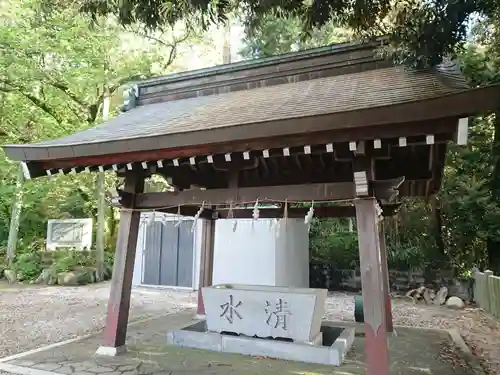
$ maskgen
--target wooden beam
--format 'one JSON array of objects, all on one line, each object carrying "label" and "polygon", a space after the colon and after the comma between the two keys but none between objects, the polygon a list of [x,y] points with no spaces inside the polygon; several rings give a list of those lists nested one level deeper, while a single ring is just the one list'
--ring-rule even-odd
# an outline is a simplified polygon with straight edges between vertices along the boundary
[{"label": "wooden beam", "polygon": [[214,245],[216,222],[215,220],[203,220],[202,227],[202,241],[201,246],[200,269],[200,274],[198,290],[197,309],[197,314],[201,316],[205,315],[205,311],[203,299],[202,288],[208,286],[212,286],[213,280]]},{"label": "wooden beam", "polygon": [[367,375],[389,375],[389,355],[387,337],[387,329],[385,315],[385,298],[383,288],[383,283],[379,236],[378,231],[376,201],[374,198],[367,198],[355,200],[360,258],[360,263],[365,327],[365,344],[367,371]]},{"label": "wooden beam", "polygon": [[204,201],[206,205],[217,205],[233,203],[250,203],[258,200],[261,202],[283,202],[286,200],[290,202],[329,201],[349,200],[354,198],[354,183],[333,183],[258,187],[204,190],[188,190],[176,192],[158,192],[137,194],[135,198],[136,207],[140,209],[159,209],[163,207],[175,207],[179,205],[192,204],[200,204]]},{"label": "wooden beam", "polygon": [[385,224],[384,220],[379,222],[379,232],[380,250],[380,254],[382,270],[383,293],[385,296],[385,311],[384,309],[387,332],[393,332],[393,322],[391,302],[390,295],[390,284],[388,264],[388,255],[386,246],[385,229]]},{"label": "wooden beam", "polygon": [[[116,355],[125,345],[129,313],[131,289],[140,217],[140,211],[135,211],[126,209],[122,209],[120,213],[120,221],[117,239],[115,257],[111,284],[111,288],[107,311],[106,326],[104,332],[104,346],[98,350],[98,354],[108,354]],[[132,194],[141,193],[144,189],[144,176],[136,173],[129,173],[125,178],[125,182],[124,191]]]}]

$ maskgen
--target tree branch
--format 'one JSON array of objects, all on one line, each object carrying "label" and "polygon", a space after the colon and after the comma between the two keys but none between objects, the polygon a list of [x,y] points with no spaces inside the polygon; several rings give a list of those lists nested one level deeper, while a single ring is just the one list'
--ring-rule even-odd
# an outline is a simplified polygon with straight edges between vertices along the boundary
[{"label": "tree branch", "polygon": [[64,93],[76,103],[78,104],[82,107],[86,108],[90,105],[81,99],[75,94],[72,92],[66,83],[54,81],[50,79],[50,77],[48,77],[49,79],[45,82],[49,85],[57,89],[58,89]]},{"label": "tree branch", "polygon": [[3,80],[0,83],[4,84],[0,87],[0,91],[8,93],[12,93],[21,95],[32,102],[33,104],[56,120],[58,123],[62,123],[63,119],[59,115],[57,111],[53,109],[44,102],[38,98],[34,95],[27,92],[21,87],[17,87],[10,82]]},{"label": "tree branch", "polygon": [[[134,34],[158,43],[163,46],[170,48],[169,56],[165,65],[164,66],[165,68],[171,65],[175,59],[177,55],[177,49],[178,45],[186,41],[192,34],[192,30],[188,29],[182,37],[177,39],[175,36],[172,36],[173,41],[165,41],[162,37],[164,33],[162,29],[161,30],[162,32],[160,37],[157,37],[146,32],[140,30],[139,26],[135,27],[129,25],[128,30]],[[175,27],[171,26],[172,35]]]}]

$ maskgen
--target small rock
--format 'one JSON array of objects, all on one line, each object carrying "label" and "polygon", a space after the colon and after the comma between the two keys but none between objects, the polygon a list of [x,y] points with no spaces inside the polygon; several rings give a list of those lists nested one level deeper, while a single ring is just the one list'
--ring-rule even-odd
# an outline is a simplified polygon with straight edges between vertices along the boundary
[{"label": "small rock", "polygon": [[77,276],[74,272],[63,272],[58,274],[58,280],[57,282],[59,285],[74,286],[78,285],[78,281]]},{"label": "small rock", "polygon": [[425,289],[425,290],[423,294],[423,298],[426,304],[430,304],[432,301],[432,299],[430,295],[430,291],[429,289]]},{"label": "small rock", "polygon": [[16,272],[12,270],[7,269],[5,270],[4,271],[4,276],[7,281],[11,284],[16,282],[18,280],[17,277]]},{"label": "small rock", "polygon": [[444,286],[438,291],[438,292],[434,300],[434,304],[440,306],[445,304],[447,296],[448,296],[448,288]]},{"label": "small rock", "polygon": [[434,300],[436,297],[436,291],[433,289],[429,289],[429,296],[431,301],[435,301]]},{"label": "small rock", "polygon": [[463,300],[458,297],[454,296],[452,296],[446,301],[446,305],[448,308],[461,309],[465,307],[465,302],[464,304]]}]

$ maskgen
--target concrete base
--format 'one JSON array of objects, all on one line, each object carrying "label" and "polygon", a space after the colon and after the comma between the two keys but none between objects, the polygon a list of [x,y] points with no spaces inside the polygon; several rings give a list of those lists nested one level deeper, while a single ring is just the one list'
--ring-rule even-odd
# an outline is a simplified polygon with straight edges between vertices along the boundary
[{"label": "concrete base", "polygon": [[97,355],[104,356],[116,356],[120,354],[122,354],[126,352],[126,346],[116,347],[117,348],[113,347],[100,346],[97,350],[95,354]]},{"label": "concrete base", "polygon": [[167,337],[167,343],[175,346],[195,348],[213,351],[274,358],[301,362],[340,366],[353,343],[355,335],[355,328],[334,327],[323,325],[316,341],[323,340],[323,345],[318,345],[314,343],[299,343],[273,339],[266,339],[230,334],[222,334],[206,331],[206,321],[200,321],[176,331],[168,332]]}]

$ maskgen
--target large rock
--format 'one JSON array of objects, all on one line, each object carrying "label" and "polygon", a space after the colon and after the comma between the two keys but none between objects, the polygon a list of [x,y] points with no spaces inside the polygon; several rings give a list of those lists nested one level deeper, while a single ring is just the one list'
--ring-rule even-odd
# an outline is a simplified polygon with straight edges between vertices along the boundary
[{"label": "large rock", "polygon": [[16,272],[12,270],[6,269],[3,274],[4,274],[5,279],[11,284],[17,282],[17,277]]},{"label": "large rock", "polygon": [[470,281],[468,280],[456,280],[456,278],[450,286],[449,284],[449,295],[457,296],[458,297],[465,301],[471,301],[472,299],[472,285]]},{"label": "large rock", "polygon": [[74,271],[72,272],[63,272],[58,274],[57,281],[58,285],[71,286],[83,285],[90,282],[90,277],[88,272],[84,271]]},{"label": "large rock", "polygon": [[446,301],[446,305],[448,308],[461,309],[465,307],[465,304],[463,300],[458,297],[454,296],[452,296]]},{"label": "large rock", "polygon": [[105,264],[103,275],[104,276],[104,280],[108,280],[112,278],[112,266]]},{"label": "large rock", "polygon": [[448,296],[448,288],[444,286],[443,286],[438,292],[434,300],[434,304],[440,306],[445,304],[447,296]]},{"label": "large rock", "polygon": [[57,284],[58,280],[58,276],[56,271],[52,268],[45,268],[36,280],[35,283],[38,284],[53,285]]},{"label": "large rock", "polygon": [[423,294],[423,298],[426,304],[431,304],[433,300],[435,297],[435,291],[431,289],[428,289],[426,288]]},{"label": "large rock", "polygon": [[92,283],[98,282],[101,280],[99,280],[97,268],[93,267],[87,267],[86,270],[88,272],[89,278],[89,282]]}]

